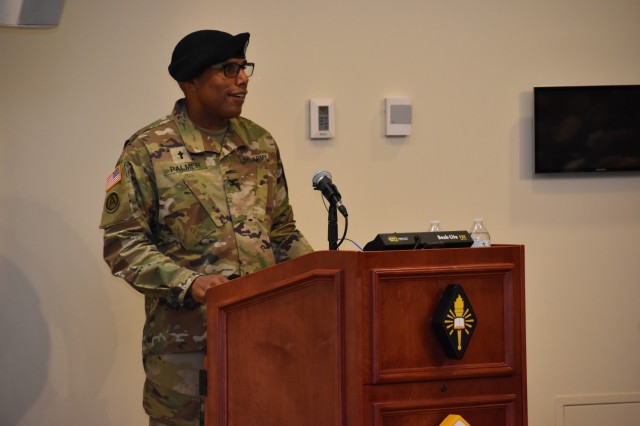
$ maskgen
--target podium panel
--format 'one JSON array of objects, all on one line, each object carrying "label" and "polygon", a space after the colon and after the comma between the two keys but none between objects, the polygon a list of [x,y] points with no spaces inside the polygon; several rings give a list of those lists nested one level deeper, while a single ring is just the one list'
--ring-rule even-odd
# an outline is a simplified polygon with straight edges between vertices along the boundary
[{"label": "podium panel", "polygon": [[[205,425],[210,426],[278,425],[345,426],[383,425],[387,426],[438,425],[450,414],[459,414],[474,426],[527,425],[524,299],[524,246],[506,245],[488,248],[462,248],[388,252],[315,252],[216,287],[208,291],[207,394],[205,400]],[[466,328],[475,327],[461,359],[449,358],[431,323],[447,287],[455,284],[464,290],[466,307],[472,306],[476,322],[470,320]]]},{"label": "podium panel", "polygon": [[[275,291],[244,300],[226,311],[221,319],[226,330],[225,352],[219,362],[226,366],[226,403],[228,423],[240,425],[258,424],[254,419],[263,419],[258,423],[262,425],[306,424],[309,418],[314,418],[317,424],[339,424],[342,412],[339,392],[343,381],[343,373],[341,355],[343,351],[342,336],[341,282],[336,277],[337,271],[327,271],[325,276],[317,275],[289,283]],[[302,382],[308,385],[306,398],[293,397],[288,394],[296,391]]]},{"label": "podium panel", "polygon": [[[446,378],[454,374],[458,377],[467,377],[512,374],[516,368],[513,349],[513,306],[512,275],[515,265],[511,264],[469,266],[463,269],[455,267],[430,267],[399,271],[373,270],[371,286],[373,310],[373,358],[375,362],[372,383],[401,382]],[[431,318],[446,287],[454,283],[463,287],[478,319],[469,347],[462,360],[448,359],[430,327]],[[477,344],[478,340],[491,343],[487,345]]]}]

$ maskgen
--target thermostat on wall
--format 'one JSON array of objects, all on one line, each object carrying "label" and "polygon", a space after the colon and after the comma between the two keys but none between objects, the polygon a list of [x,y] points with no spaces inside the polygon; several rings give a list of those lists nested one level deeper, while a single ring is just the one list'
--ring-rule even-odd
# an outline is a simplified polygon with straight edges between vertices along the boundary
[{"label": "thermostat on wall", "polygon": [[385,132],[386,136],[403,136],[411,134],[412,116],[412,110],[411,99],[407,98],[385,98]]},{"label": "thermostat on wall", "polygon": [[325,139],[335,137],[335,124],[334,99],[311,99],[309,103],[310,109],[310,137],[313,139]]}]

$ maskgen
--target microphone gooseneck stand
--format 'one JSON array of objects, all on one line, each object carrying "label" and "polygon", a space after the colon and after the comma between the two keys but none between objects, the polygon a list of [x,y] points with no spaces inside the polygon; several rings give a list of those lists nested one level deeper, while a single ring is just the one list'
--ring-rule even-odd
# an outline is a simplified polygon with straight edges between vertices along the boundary
[{"label": "microphone gooseneck stand", "polygon": [[331,202],[328,209],[328,234],[329,250],[338,250],[338,238],[337,215],[337,210],[336,203]]},{"label": "microphone gooseneck stand", "polygon": [[[330,173],[326,171],[317,171],[312,178],[312,183],[314,190],[319,190],[322,194],[325,200],[329,201],[328,214],[328,232],[329,250],[337,250],[346,237],[346,233],[348,224],[348,215],[346,207],[341,203],[341,196],[337,188],[333,183],[331,179],[332,177]],[[338,217],[337,213],[339,210],[345,218],[345,233],[341,241],[338,241]]]}]

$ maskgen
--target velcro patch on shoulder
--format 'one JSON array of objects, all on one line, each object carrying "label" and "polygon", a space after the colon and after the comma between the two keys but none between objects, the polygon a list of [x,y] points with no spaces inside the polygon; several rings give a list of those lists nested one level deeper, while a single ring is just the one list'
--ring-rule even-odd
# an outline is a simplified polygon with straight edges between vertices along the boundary
[{"label": "velcro patch on shoulder", "polygon": [[118,165],[112,173],[107,176],[106,184],[106,188],[105,191],[107,192],[122,180],[122,174],[121,167]]}]

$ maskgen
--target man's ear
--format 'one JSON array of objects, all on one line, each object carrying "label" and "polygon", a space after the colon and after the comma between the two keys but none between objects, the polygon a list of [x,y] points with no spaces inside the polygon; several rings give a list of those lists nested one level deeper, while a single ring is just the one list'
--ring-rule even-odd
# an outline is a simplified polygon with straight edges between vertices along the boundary
[{"label": "man's ear", "polygon": [[179,82],[179,86],[183,93],[185,94],[188,92],[192,92],[196,90],[195,87],[195,81],[193,79],[185,81]]}]

